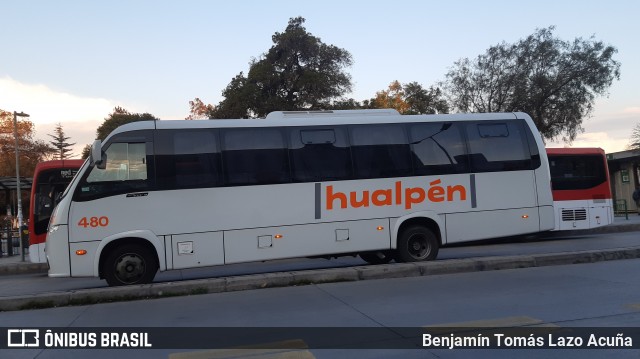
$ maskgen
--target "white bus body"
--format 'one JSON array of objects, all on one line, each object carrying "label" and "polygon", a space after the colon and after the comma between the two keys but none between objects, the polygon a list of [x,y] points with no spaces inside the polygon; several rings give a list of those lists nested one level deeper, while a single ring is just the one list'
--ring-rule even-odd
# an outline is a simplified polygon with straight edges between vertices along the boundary
[{"label": "white bus body", "polygon": [[404,116],[389,110],[360,111],[329,111],[317,113],[278,112],[258,120],[146,121],[127,124],[113,131],[102,145],[103,156],[95,145],[91,161],[85,163],[55,210],[46,243],[50,277],[100,276],[113,285],[149,282],[157,271],[286,258],[360,253],[368,262],[434,260],[440,245],[550,230],[555,226],[548,164],[541,138],[529,116],[521,113]]}]

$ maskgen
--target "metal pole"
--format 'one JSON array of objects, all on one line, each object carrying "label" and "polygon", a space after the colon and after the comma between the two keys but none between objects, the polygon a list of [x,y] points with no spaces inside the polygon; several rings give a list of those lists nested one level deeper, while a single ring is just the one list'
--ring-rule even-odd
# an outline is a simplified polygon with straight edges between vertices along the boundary
[{"label": "metal pole", "polygon": [[25,251],[22,238],[22,231],[23,219],[22,212],[21,189],[21,184],[19,171],[20,167],[19,162],[19,147],[17,127],[17,116],[25,117],[29,117],[29,115],[22,112],[18,113],[14,111],[14,130],[15,146],[16,168],[16,177],[17,199],[18,233],[19,244],[21,255],[21,261],[24,262],[25,260]]}]

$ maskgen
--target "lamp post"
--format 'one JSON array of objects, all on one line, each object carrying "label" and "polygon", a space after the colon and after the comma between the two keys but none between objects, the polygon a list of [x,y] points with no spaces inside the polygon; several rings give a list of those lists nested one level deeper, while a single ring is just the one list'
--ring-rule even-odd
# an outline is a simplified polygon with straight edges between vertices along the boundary
[{"label": "lamp post", "polygon": [[23,219],[22,212],[21,189],[20,175],[19,168],[20,170],[19,157],[19,148],[17,126],[17,117],[29,117],[29,115],[23,112],[18,112],[20,113],[14,111],[14,136],[15,140],[16,174],[17,202],[18,230],[19,245],[21,254],[21,261],[24,262],[25,260],[25,252],[22,237],[22,231]]}]

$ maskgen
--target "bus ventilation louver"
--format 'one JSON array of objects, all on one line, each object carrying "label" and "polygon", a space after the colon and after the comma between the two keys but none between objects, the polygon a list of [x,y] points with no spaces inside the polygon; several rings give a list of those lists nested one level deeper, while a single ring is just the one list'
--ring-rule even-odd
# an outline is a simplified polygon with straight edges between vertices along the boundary
[{"label": "bus ventilation louver", "polygon": [[582,209],[568,210],[564,209],[566,210],[562,210],[562,220],[565,221],[583,221],[587,219],[587,216],[586,209]]}]

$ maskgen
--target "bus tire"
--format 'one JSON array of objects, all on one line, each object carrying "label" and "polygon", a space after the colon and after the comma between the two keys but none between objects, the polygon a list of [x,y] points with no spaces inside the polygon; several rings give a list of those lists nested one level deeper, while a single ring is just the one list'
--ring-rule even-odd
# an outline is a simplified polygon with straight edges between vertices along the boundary
[{"label": "bus tire", "polygon": [[365,261],[370,264],[376,265],[379,264],[385,264],[390,262],[393,258],[391,251],[371,251],[367,252],[362,252],[358,255]]},{"label": "bus tire", "polygon": [[402,231],[398,238],[398,240],[395,261],[402,262],[415,262],[435,259],[437,257],[439,249],[439,244],[438,239],[431,229],[420,225],[411,225]]},{"label": "bus tire", "polygon": [[149,248],[138,244],[126,244],[116,248],[108,254],[102,268],[104,276],[109,286],[116,286],[151,283],[158,269],[158,264],[154,254]]}]

